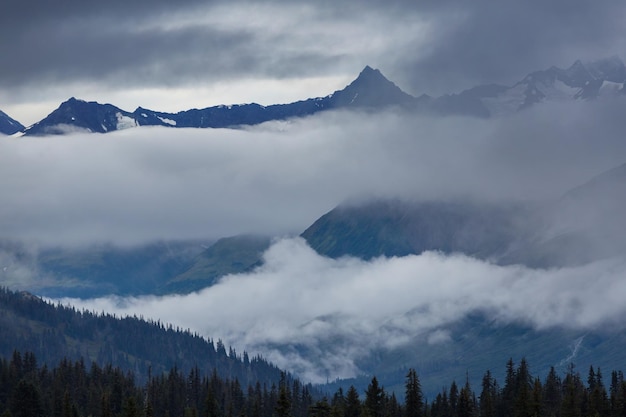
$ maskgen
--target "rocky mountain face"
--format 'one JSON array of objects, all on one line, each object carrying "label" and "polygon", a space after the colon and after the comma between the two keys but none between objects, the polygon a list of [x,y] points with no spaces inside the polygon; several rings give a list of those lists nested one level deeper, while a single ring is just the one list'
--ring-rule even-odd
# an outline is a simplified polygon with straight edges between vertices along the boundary
[{"label": "rocky mountain face", "polygon": [[11,135],[24,130],[25,127],[20,123],[6,114],[0,110],[0,134]]},{"label": "rocky mountain face", "polygon": [[73,97],[61,104],[58,108],[45,118],[26,129],[26,134],[35,136],[48,135],[56,135],[82,131],[87,132],[104,133],[138,126],[138,125],[132,114],[124,111],[110,104],[102,104],[95,102],[87,102]]}]

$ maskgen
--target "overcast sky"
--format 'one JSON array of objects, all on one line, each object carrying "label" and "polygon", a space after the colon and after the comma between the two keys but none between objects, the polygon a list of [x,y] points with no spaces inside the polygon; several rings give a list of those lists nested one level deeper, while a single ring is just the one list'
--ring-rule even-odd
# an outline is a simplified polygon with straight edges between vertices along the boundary
[{"label": "overcast sky", "polygon": [[622,56],[626,41],[624,25],[626,4],[619,0],[607,0],[600,3],[586,0],[505,0],[381,1],[268,1],[136,0],[82,1],[5,0],[0,15],[0,109],[27,125],[37,122],[70,96],[111,103],[131,111],[138,106],[173,112],[194,107],[245,102],[275,103],[328,94],[352,81],[366,64],[379,69],[406,91],[413,95],[451,93],[482,83],[496,82],[511,84],[529,72],[554,65],[568,67],[575,59],[590,60],[616,54]]}]

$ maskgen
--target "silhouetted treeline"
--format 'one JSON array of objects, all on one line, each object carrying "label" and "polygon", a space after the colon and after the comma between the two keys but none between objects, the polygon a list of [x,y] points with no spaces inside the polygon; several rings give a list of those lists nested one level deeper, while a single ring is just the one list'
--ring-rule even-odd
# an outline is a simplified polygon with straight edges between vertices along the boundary
[{"label": "silhouetted treeline", "polygon": [[522,359],[517,367],[511,359],[506,365],[506,375],[502,385],[494,379],[490,371],[485,372],[480,387],[471,387],[467,377],[465,384],[459,385],[453,380],[448,388],[444,388],[429,404],[424,400],[418,376],[412,368],[406,376],[404,401],[400,405],[393,394],[387,394],[374,377],[367,389],[360,408],[348,407],[348,396],[359,398],[357,394],[349,391],[347,396],[336,394],[330,408],[330,412],[333,417],[626,417],[626,384],[622,371],[611,371],[609,381],[605,382],[602,372],[599,368],[590,367],[585,378],[571,364],[564,375],[558,375],[553,367],[543,380],[532,375],[526,360]]},{"label": "silhouetted treeline", "polygon": [[109,365],[102,367],[93,362],[88,368],[82,360],[72,361],[65,359],[52,369],[38,365],[35,355],[31,353],[22,354],[16,351],[9,360],[0,358],[0,413],[6,417],[72,417],[89,416],[112,417],[168,417],[179,416],[236,417],[247,416],[251,417],[272,416],[277,408],[282,394],[288,392],[289,415],[295,417],[305,417],[314,401],[310,385],[305,385],[283,373],[277,384],[262,384],[258,382],[252,385],[242,386],[238,379],[221,378],[215,371],[208,375],[202,374],[197,367],[186,374],[175,367],[165,374],[150,375],[145,385],[136,384],[134,374]]},{"label": "silhouetted treeline", "polygon": [[345,393],[341,388],[328,400],[283,372],[279,384],[251,384],[243,387],[237,379],[221,378],[215,371],[205,376],[196,367],[186,374],[176,368],[158,375],[150,375],[145,384],[137,384],[133,374],[109,365],[101,367],[94,363],[88,368],[83,361],[62,360],[54,369],[38,365],[35,354],[14,352],[10,360],[0,359],[0,414],[4,417],[171,417],[175,416],[194,417],[541,417],[626,417],[626,382],[621,371],[611,371],[610,382],[606,386],[601,370],[590,367],[586,380],[572,366],[560,377],[553,368],[543,381],[532,376],[524,359],[516,367],[512,360],[506,364],[506,376],[501,387],[488,370],[484,375],[482,383],[476,390],[467,382],[460,387],[454,381],[429,403],[424,399],[418,374],[411,368],[406,376],[404,399],[400,403],[394,393],[388,394],[374,376],[366,391],[360,394],[352,385]]},{"label": "silhouetted treeline", "polygon": [[250,358],[246,352],[240,354],[232,348],[228,348],[220,341],[214,342],[190,331],[137,317],[120,318],[109,314],[96,314],[66,306],[52,304],[25,292],[17,293],[0,287],[0,357],[10,358],[14,350],[34,352],[40,363],[54,366],[62,360],[75,360],[83,359],[88,366],[93,362],[100,366],[111,365],[126,371],[132,371],[138,381],[146,382],[149,370],[155,375],[174,368],[186,373],[197,367],[202,374],[209,374],[215,370],[220,377],[236,379],[245,386],[256,383],[269,384],[279,382],[281,371],[277,367],[258,356]]}]

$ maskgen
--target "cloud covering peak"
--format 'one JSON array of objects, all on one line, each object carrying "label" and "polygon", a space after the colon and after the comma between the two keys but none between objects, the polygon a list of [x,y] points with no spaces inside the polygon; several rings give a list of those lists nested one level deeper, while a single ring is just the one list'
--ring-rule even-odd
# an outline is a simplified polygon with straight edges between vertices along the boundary
[{"label": "cloud covering peak", "polygon": [[178,296],[63,301],[89,309],[156,318],[213,338],[220,338],[240,351],[255,352],[313,382],[324,382],[327,378],[352,377],[364,372],[357,364],[373,352],[405,346],[410,343],[445,344],[449,342],[448,327],[469,314],[480,313],[502,324],[521,323],[540,329],[556,327],[587,330],[610,326],[615,330],[621,327],[626,309],[619,299],[626,290],[626,285],[621,278],[626,268],[625,260],[612,260],[593,263],[582,267],[554,269],[531,269],[521,266],[498,266],[462,255],[447,256],[432,252],[398,258],[379,258],[368,261],[347,257],[335,260],[319,256],[300,238],[277,240],[264,256],[265,264],[248,274],[226,276],[216,285],[193,294]]}]

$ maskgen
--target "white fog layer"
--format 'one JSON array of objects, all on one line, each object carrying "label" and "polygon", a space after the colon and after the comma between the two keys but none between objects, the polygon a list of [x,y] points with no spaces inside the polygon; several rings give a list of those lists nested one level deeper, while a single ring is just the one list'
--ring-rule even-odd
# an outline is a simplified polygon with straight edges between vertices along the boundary
[{"label": "white fog layer", "polygon": [[[376,349],[403,346],[415,337],[432,344],[447,343],[447,336],[441,327],[459,320],[469,313],[481,312],[501,323],[523,323],[541,329],[557,326],[585,330],[610,325],[616,330],[626,318],[626,305],[619,300],[626,291],[626,260],[612,260],[594,263],[581,267],[544,270],[515,266],[502,267],[461,255],[446,256],[433,252],[398,258],[379,258],[368,262],[348,257],[334,260],[317,255],[300,237],[278,240],[264,255],[265,264],[251,273],[224,277],[219,284],[196,293],[180,296],[125,298],[106,298],[87,300],[66,299],[61,302],[98,312],[102,311],[158,319],[212,338],[220,339],[240,352],[244,350],[262,355],[282,367],[296,372],[307,380],[322,382],[329,378],[354,376],[360,372],[354,362]],[[300,346],[300,353],[289,346]]]}]

